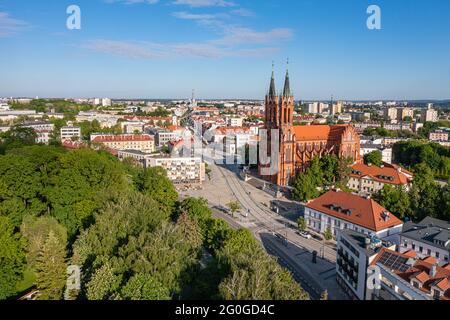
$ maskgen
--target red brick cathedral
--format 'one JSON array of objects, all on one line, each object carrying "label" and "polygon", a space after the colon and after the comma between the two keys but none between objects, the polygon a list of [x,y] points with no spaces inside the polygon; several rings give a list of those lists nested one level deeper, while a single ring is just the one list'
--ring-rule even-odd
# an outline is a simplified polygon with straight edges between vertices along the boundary
[{"label": "red brick cathedral", "polygon": [[[267,147],[268,157],[271,157],[271,139],[279,139],[279,145],[278,168],[277,173],[270,175],[262,175],[263,169],[270,166],[259,164],[259,173],[266,180],[280,186],[289,186],[297,174],[305,170],[312,159],[316,156],[321,157],[327,155],[334,154],[340,157],[350,157],[356,162],[360,162],[360,140],[359,136],[352,125],[323,125],[293,126],[294,100],[290,87],[289,73],[287,71],[282,95],[276,95],[274,73],[273,71],[268,94],[265,99],[265,127],[268,136]],[[279,129],[279,136],[271,137],[271,129]]]}]

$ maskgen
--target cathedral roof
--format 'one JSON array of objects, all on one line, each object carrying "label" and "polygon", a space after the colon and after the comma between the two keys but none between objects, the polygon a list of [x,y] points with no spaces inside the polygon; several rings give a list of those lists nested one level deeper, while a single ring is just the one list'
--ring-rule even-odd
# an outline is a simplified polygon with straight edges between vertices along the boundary
[{"label": "cathedral roof", "polygon": [[341,137],[342,135],[349,126],[350,125],[336,125],[332,126],[328,125],[311,125],[307,126],[294,126],[294,130],[297,140],[332,140]]}]

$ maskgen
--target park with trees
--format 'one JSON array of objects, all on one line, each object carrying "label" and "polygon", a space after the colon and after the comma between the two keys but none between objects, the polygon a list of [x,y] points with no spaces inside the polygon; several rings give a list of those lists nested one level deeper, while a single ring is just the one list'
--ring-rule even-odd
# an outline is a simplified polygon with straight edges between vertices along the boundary
[{"label": "park with trees", "polygon": [[[87,149],[69,151],[57,146],[34,145],[30,140],[31,131],[2,138],[0,161],[0,299],[13,299],[30,290],[38,290],[37,299],[58,300],[65,296],[71,299],[108,300],[223,299],[309,299],[307,293],[295,282],[290,273],[267,254],[248,230],[232,230],[225,221],[214,218],[206,200],[193,198],[181,199],[162,168],[145,169],[121,162],[106,152]],[[81,270],[80,288],[66,293],[67,266],[79,266]]]}]

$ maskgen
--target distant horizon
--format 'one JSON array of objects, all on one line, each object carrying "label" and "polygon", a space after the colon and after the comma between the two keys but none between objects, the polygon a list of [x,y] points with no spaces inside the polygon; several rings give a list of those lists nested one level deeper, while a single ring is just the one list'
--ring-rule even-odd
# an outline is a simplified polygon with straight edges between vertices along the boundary
[{"label": "distant horizon", "polygon": [[336,100],[366,101],[387,100],[396,101],[447,100],[450,93],[450,20],[447,15],[450,10],[450,1],[434,0],[377,0],[376,4],[380,10],[380,29],[368,28],[370,0],[350,1],[320,0],[232,0],[228,1],[202,0],[179,1],[173,0],[77,0],[76,4],[80,10],[80,30],[67,28],[69,2],[49,0],[29,1],[2,0],[0,7],[0,96],[108,97],[130,99],[134,97],[190,97],[193,87],[206,99],[262,99],[268,89],[273,61],[277,91],[282,89],[287,63],[291,79],[291,89],[298,100],[327,101],[333,94]]},{"label": "distant horizon", "polygon": [[[71,100],[82,99],[110,99],[114,101],[183,101],[187,101],[191,98],[145,98],[141,97],[135,98],[131,98],[123,97],[119,98],[99,96],[79,97],[43,97],[39,96],[35,97],[29,96],[0,96],[0,99],[30,99],[34,100],[37,98],[47,100],[63,100],[67,99]],[[397,103],[405,102],[428,103],[436,102],[439,103],[445,103],[450,102],[450,98],[446,99],[333,99],[333,103],[340,102],[399,102]],[[199,102],[204,101],[238,101],[236,100],[245,101],[264,101],[264,98],[202,98],[200,97],[195,99]],[[294,97],[296,102],[331,102],[331,99],[298,99]]]}]

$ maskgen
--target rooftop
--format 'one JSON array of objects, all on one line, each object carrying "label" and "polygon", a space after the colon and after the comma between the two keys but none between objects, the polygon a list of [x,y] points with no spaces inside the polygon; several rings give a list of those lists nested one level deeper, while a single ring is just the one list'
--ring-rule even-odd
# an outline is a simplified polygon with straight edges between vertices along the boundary
[{"label": "rooftop", "polygon": [[423,286],[419,290],[429,295],[431,294],[431,289],[435,287],[439,288],[445,294],[440,298],[443,300],[450,300],[450,268],[442,267],[438,266],[427,258],[421,259],[415,259],[407,255],[385,248],[383,248],[374,259],[371,264],[372,265],[379,263],[391,270],[391,272],[397,275],[408,282],[415,280],[420,282]]},{"label": "rooftop", "polygon": [[137,141],[153,141],[153,137],[151,135],[147,135],[143,134],[145,135],[108,135],[98,136],[96,137],[91,141],[100,143],[103,142],[116,142]]},{"label": "rooftop", "polygon": [[396,169],[392,166],[388,166],[380,167],[372,165],[371,166],[363,164],[355,164],[352,168],[351,176],[361,178],[366,176],[370,177],[374,180],[384,183],[388,183],[392,184],[401,185],[407,184],[411,182],[410,176],[407,172],[403,172],[402,169]]},{"label": "rooftop", "polygon": [[427,217],[418,223],[413,223],[411,222],[404,224],[402,236],[419,241],[426,243],[435,247],[438,247],[445,250],[450,250],[450,222],[448,221],[441,220],[430,217]]},{"label": "rooftop", "polygon": [[353,127],[350,125],[311,125],[307,126],[294,126],[294,130],[297,140],[331,140],[340,138],[344,134],[346,130]]},{"label": "rooftop", "polygon": [[307,207],[321,212],[334,217],[363,227],[376,232],[399,225],[404,223],[375,201],[373,199],[361,197],[350,193],[332,190],[307,204]]}]

